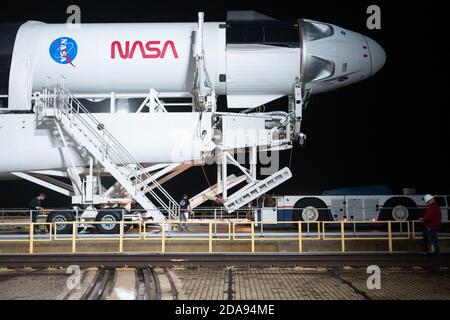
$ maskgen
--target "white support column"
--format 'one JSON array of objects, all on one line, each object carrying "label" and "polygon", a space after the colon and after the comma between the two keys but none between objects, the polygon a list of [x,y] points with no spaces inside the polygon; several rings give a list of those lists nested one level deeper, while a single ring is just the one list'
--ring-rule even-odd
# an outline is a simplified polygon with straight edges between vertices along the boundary
[{"label": "white support column", "polygon": [[295,113],[295,117],[301,119],[302,117],[303,105],[304,103],[303,98],[304,100],[303,93],[303,89],[301,85],[302,84],[296,84],[294,87],[294,93]]},{"label": "white support column", "polygon": [[115,92],[111,92],[110,97],[110,113],[116,113],[116,96]]},{"label": "white support column", "polygon": [[257,177],[257,148],[255,145],[254,147],[250,147],[250,160],[249,158],[250,164],[250,173],[252,177],[253,180],[255,181]]},{"label": "white support column", "polygon": [[90,157],[89,160],[89,175],[92,176],[93,176],[93,170],[94,162],[93,157]]},{"label": "white support column", "polygon": [[224,152],[221,152],[221,159],[222,165],[221,163],[222,175],[222,197],[224,200],[227,199],[228,195],[227,194],[227,183],[226,179],[227,175],[227,158]]},{"label": "white support column", "polygon": [[85,186],[83,198],[85,203],[89,203],[93,202],[94,198],[94,194],[96,193],[95,187],[96,179],[93,175],[93,170],[94,162],[93,157],[89,157],[89,175],[85,177]]},{"label": "white support column", "polygon": [[219,157],[216,159],[217,171],[217,182],[216,180],[217,185],[220,185],[222,180],[222,166],[220,162],[220,158]]}]

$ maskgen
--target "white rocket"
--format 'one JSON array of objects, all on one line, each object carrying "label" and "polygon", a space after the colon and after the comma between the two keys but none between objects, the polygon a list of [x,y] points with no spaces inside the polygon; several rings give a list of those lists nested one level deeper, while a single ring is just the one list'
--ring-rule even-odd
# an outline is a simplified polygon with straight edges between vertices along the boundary
[{"label": "white rocket", "polygon": [[[83,24],[78,28],[70,28],[65,24],[51,24],[29,21],[21,26],[16,35],[12,57],[9,87],[9,108],[16,110],[31,109],[30,98],[33,92],[64,77],[66,87],[79,96],[121,94],[142,94],[153,88],[160,92],[178,93],[191,91],[195,64],[195,42],[197,38],[197,23],[135,23]],[[385,63],[385,53],[379,44],[367,37],[334,25],[303,19],[286,22],[279,21],[263,16],[257,16],[252,20],[235,20],[232,14],[227,22],[205,22],[203,28],[203,36],[205,63],[212,85],[217,95],[226,95],[229,108],[244,108],[258,106],[291,93],[293,84],[301,80],[313,94],[331,90],[365,79],[377,72]]]},{"label": "white rocket", "polygon": [[[292,141],[302,137],[300,129],[303,108],[309,95],[336,89],[365,79],[376,73],[385,63],[385,52],[379,44],[367,37],[334,25],[310,20],[281,21],[253,12],[229,12],[227,22],[203,22],[203,14],[199,14],[199,23],[136,23],[82,24],[77,27],[64,24],[52,24],[30,21],[20,26],[14,40],[9,77],[8,106],[0,115],[0,174],[9,177],[13,174],[37,183],[36,174],[49,174],[54,171],[65,172],[69,168],[82,175],[90,162],[101,162],[86,145],[81,145],[76,133],[59,118],[62,131],[69,137],[66,143],[58,142],[53,129],[38,126],[43,123],[37,111],[49,107],[51,92],[42,89],[62,84],[72,98],[97,100],[110,99],[110,113],[92,113],[95,117],[140,165],[193,163],[202,164],[209,157],[219,159],[218,184],[214,194],[222,193],[227,200],[226,166],[234,161],[225,153],[236,154],[233,150],[246,147],[254,156],[258,147],[267,150],[292,148]],[[290,96],[288,109],[278,113],[230,112],[237,108],[250,110],[284,96]],[[138,113],[117,113],[116,99],[146,98]],[[164,98],[187,98],[193,98],[189,112],[170,112],[170,106],[179,104],[164,102]],[[217,113],[215,105],[217,95],[226,95],[228,113]],[[253,162],[243,176],[254,184],[258,183]],[[73,187],[66,195],[79,196],[84,191],[71,179]],[[258,132],[257,137],[249,133],[250,129]],[[149,112],[141,112],[148,107]]]}]

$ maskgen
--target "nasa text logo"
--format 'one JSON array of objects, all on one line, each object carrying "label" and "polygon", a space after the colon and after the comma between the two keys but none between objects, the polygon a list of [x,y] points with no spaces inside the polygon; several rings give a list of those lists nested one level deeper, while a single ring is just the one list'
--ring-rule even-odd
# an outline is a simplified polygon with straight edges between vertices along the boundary
[{"label": "nasa text logo", "polygon": [[76,66],[73,63],[73,62],[77,55],[78,51],[78,47],[76,41],[69,37],[61,37],[54,40],[51,44],[49,48],[49,52],[52,59],[58,63],[63,64],[69,64],[74,67]]}]

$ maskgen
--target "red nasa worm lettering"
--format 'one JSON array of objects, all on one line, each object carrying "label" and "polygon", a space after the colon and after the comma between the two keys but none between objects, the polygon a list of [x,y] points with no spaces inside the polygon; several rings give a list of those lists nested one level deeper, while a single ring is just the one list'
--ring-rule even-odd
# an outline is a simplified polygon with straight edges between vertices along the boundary
[{"label": "red nasa worm lettering", "polygon": [[136,49],[138,48],[141,54],[142,58],[147,59],[154,59],[159,58],[164,59],[166,55],[167,50],[170,49],[174,58],[177,59],[179,58],[174,42],[170,40],[164,42],[162,49],[160,47],[161,41],[147,41],[145,44],[141,41],[133,41],[130,49],[130,41],[125,41],[124,47],[120,41],[113,41],[111,44],[111,59],[116,59],[116,50],[120,59],[133,59]]}]

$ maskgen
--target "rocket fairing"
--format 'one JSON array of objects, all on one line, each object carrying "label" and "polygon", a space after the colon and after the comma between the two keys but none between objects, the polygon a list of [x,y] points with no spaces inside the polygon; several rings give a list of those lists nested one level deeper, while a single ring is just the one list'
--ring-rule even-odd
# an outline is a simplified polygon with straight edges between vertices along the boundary
[{"label": "rocket fairing", "polygon": [[[197,33],[197,23],[135,23],[81,24],[79,28],[71,28],[66,24],[48,24],[29,20],[17,29],[4,25],[0,27],[1,44],[5,38],[12,44],[1,49],[2,58],[10,61],[10,68],[4,68],[0,71],[2,80],[8,79],[9,110],[31,110],[31,95],[46,86],[59,84],[64,78],[64,86],[79,97],[94,95],[108,95],[113,92],[120,94],[146,94],[151,87],[160,92],[178,94],[190,92],[193,86],[195,66],[195,44]],[[213,88],[217,95],[226,95],[228,108],[249,108],[258,106],[284,96],[292,94],[294,85],[300,81],[311,94],[332,90],[367,78],[377,72],[384,64],[386,57],[381,45],[362,35],[331,24],[304,19],[293,21],[280,21],[261,15],[248,19],[231,15],[226,22],[205,22],[203,28],[203,39],[206,68]]]}]

